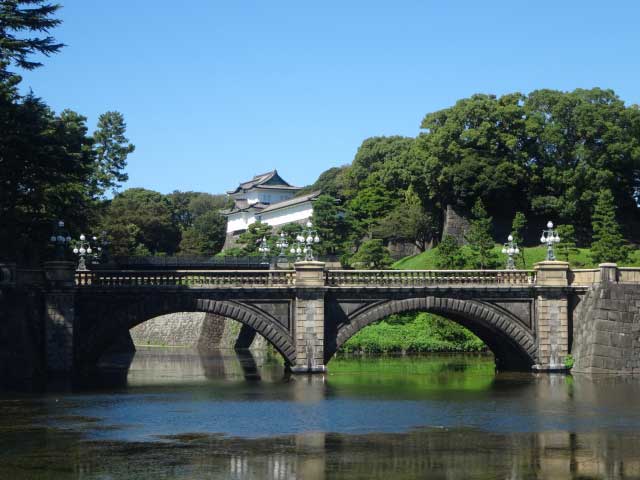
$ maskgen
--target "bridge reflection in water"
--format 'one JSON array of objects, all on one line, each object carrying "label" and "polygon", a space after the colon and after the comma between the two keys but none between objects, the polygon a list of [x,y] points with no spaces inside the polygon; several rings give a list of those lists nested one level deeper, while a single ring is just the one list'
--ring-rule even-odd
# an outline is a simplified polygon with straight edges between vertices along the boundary
[{"label": "bridge reflection in water", "polygon": [[[190,472],[185,478],[219,478],[288,480],[326,478],[418,478],[425,475],[455,479],[480,478],[523,479],[531,477],[556,480],[586,478],[622,479],[640,476],[640,435],[637,430],[625,430],[623,416],[614,431],[611,425],[601,431],[583,431],[589,423],[588,416],[598,409],[612,416],[629,410],[628,398],[636,398],[640,390],[639,382],[633,378],[548,375],[502,374],[470,386],[472,391],[464,394],[465,402],[480,403],[476,408],[501,409],[500,405],[491,407],[492,400],[503,405],[517,401],[530,416],[527,421],[509,419],[513,413],[505,409],[503,419],[498,413],[489,431],[474,427],[422,427],[402,433],[331,433],[327,430],[264,438],[228,438],[205,434],[179,434],[163,436],[177,445],[171,452],[172,463],[180,465],[175,478],[183,478],[180,473]],[[245,396],[246,380],[257,381],[260,386],[253,395],[256,401],[269,400],[274,394],[269,388],[277,389],[277,400],[291,403],[290,417],[299,416],[299,405],[314,405],[323,413],[325,401],[336,398],[362,399],[361,385],[371,383],[369,390],[380,401],[400,398],[413,401],[403,382],[380,373],[375,381],[371,372],[348,360],[336,364],[337,375],[288,376],[282,367],[273,363],[261,352],[254,353],[219,350],[195,357],[190,349],[141,349],[132,363],[129,372],[129,387],[135,389],[159,385],[199,383],[202,379],[238,385]],[[460,388],[469,388],[435,371],[431,380],[445,382],[430,392],[412,385],[413,392],[425,401],[460,400]],[[444,360],[443,371],[475,376],[453,361]],[[592,411],[580,412],[581,404],[598,407]],[[443,416],[453,414],[443,402]],[[396,360],[407,364],[417,360],[409,358]],[[355,430],[367,429],[367,425],[353,426]],[[632,411],[631,418],[637,423],[637,412]]]},{"label": "bridge reflection in water", "polygon": [[57,478],[174,478],[178,479],[213,478],[290,480],[296,479],[355,478],[540,479],[635,478],[640,476],[640,413],[635,401],[640,395],[640,382],[632,377],[602,377],[509,373],[494,374],[490,359],[479,356],[439,356],[368,360],[337,359],[331,375],[287,376],[283,367],[260,353],[239,355],[225,349],[203,355],[180,348],[141,348],[129,366],[127,385],[120,391],[94,391],[89,395],[57,394],[55,402],[47,398],[0,398],[0,478],[38,478],[37,471],[70,472]]}]

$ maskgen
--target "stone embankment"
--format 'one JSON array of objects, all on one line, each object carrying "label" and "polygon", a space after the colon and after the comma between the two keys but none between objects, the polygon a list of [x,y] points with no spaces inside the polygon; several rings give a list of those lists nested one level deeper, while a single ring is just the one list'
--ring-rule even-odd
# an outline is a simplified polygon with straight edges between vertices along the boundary
[{"label": "stone embankment", "polygon": [[230,348],[238,347],[256,349],[267,349],[267,343],[259,334],[252,339],[242,338],[248,333],[242,331],[242,325],[236,321],[214,314],[199,312],[181,312],[157,317],[130,329],[131,338],[136,346],[156,346],[189,347],[207,350]]}]

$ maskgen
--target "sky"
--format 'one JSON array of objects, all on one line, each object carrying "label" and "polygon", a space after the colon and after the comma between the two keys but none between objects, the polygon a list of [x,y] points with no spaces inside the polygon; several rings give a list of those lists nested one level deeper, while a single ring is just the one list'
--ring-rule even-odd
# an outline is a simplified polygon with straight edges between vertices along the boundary
[{"label": "sky", "polygon": [[539,88],[567,89],[599,87],[613,89],[627,104],[640,103],[640,30],[640,3],[634,0],[605,2],[588,0],[484,1],[327,0],[319,2],[296,1],[138,0],[56,0],[64,6],[57,15],[64,23],[50,33],[67,46],[58,54],[44,60],[45,67],[23,74],[23,91],[32,90],[58,112],[68,107],[86,116],[92,131],[101,112],[118,110],[126,117],[128,137],[137,149],[129,158],[127,187],[143,187],[167,193],[177,189],[221,193],[258,174],[275,168],[289,183],[302,186],[312,183],[327,168],[350,163],[363,139],[374,136],[418,136],[422,117],[476,93],[529,92]]}]

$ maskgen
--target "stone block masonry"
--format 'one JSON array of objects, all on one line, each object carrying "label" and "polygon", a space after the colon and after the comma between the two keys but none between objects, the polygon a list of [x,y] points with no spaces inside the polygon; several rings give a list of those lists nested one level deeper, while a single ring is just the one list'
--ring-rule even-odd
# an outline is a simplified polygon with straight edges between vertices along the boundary
[{"label": "stone block masonry", "polygon": [[[155,346],[186,347],[196,348],[203,350],[222,348],[235,348],[241,329],[241,324],[233,320],[214,314],[203,312],[181,312],[159,316],[130,329],[131,335],[135,345],[140,346],[150,345]],[[257,335],[250,344],[251,349],[267,349],[267,343],[262,336]]]},{"label": "stone block masonry", "polygon": [[597,373],[640,374],[640,285],[604,282],[589,290],[575,307],[573,331],[574,345],[572,354],[575,359],[574,372]]}]

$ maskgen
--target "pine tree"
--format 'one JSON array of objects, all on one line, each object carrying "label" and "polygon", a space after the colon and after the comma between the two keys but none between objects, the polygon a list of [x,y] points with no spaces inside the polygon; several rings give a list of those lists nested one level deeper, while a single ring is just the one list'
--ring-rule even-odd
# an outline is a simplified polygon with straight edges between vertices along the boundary
[{"label": "pine tree", "polygon": [[388,249],[383,244],[381,239],[370,239],[363,243],[355,254],[350,258],[351,265],[360,265],[366,268],[372,268],[376,269],[388,267],[392,262]]},{"label": "pine tree", "polygon": [[526,223],[527,223],[525,215],[521,212],[516,212],[516,213],[512,222],[512,234],[514,241],[518,244],[520,252],[516,257],[516,264],[519,257],[521,261],[523,269],[527,268],[526,267],[526,263],[523,245],[524,239],[524,232],[526,228]]},{"label": "pine tree", "polygon": [[555,246],[558,252],[558,256],[566,262],[570,262],[570,255],[580,252],[576,246],[576,240],[575,229],[573,225],[558,225],[557,232],[560,238],[560,242]]},{"label": "pine tree", "polygon": [[94,180],[98,196],[103,194],[110,188],[114,194],[120,186],[120,182],[125,182],[129,176],[124,172],[127,162],[127,156],[135,150],[135,146],[125,137],[126,125],[123,115],[115,111],[108,111],[99,116],[97,129],[93,135],[96,160]]},{"label": "pine tree", "polygon": [[497,265],[497,259],[493,249],[495,245],[491,233],[492,218],[488,216],[487,212],[481,200],[479,198],[472,209],[473,220],[470,223],[470,227],[465,237],[473,256],[472,259],[474,268],[482,269],[493,268]]},{"label": "pine tree", "polygon": [[29,58],[37,54],[47,56],[57,53],[64,45],[56,42],[54,38],[48,35],[44,36],[34,36],[38,33],[47,33],[53,28],[60,24],[61,20],[52,17],[61,5],[49,3],[42,0],[14,0],[0,2],[0,80],[5,80],[15,75],[6,69],[12,64],[22,69],[29,70],[42,66],[41,62],[35,61]]},{"label": "pine tree", "polygon": [[437,249],[437,257],[436,264],[438,269],[461,269],[465,267],[466,261],[460,246],[455,238],[451,235],[445,235],[442,240]]},{"label": "pine tree", "polygon": [[629,251],[626,245],[619,225],[616,220],[614,198],[611,191],[607,189],[601,191],[598,197],[592,217],[593,240],[591,247],[591,255],[593,260],[598,263],[611,262],[623,262],[628,259]]}]

